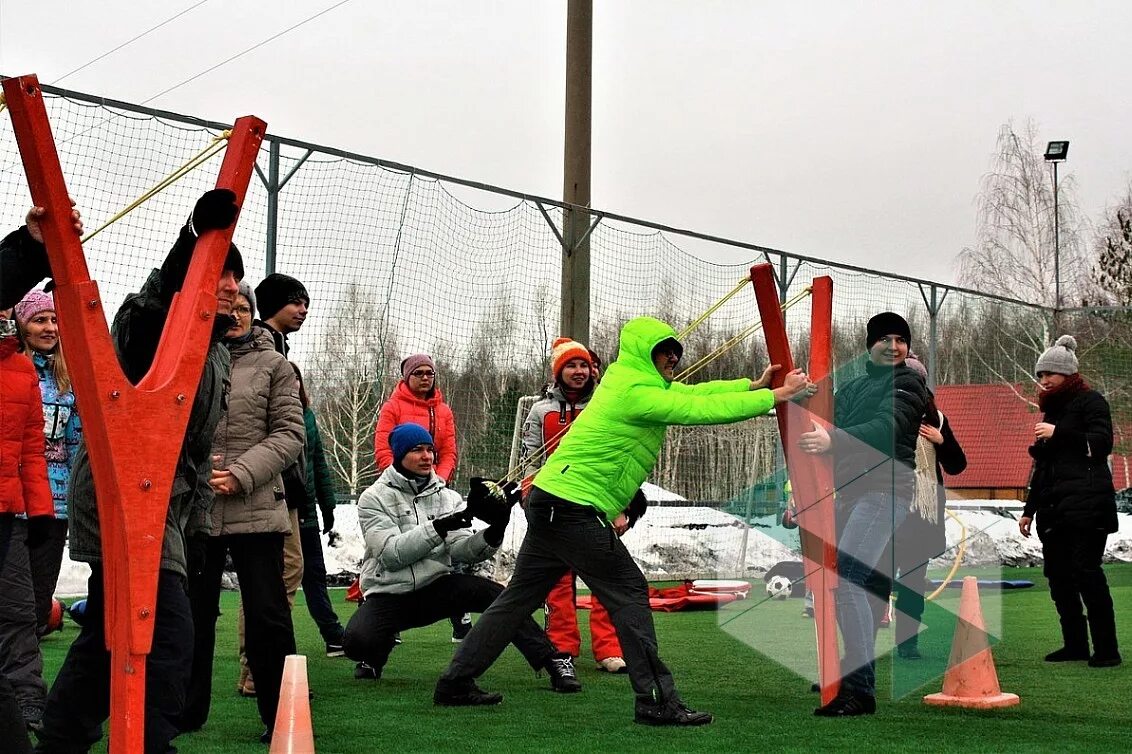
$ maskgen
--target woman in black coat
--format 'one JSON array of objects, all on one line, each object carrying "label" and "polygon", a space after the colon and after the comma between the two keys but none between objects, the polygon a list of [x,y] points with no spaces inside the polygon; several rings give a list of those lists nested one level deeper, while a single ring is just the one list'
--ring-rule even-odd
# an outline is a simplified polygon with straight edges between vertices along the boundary
[{"label": "woman in black coat", "polygon": [[[1035,442],[1028,450],[1035,462],[1027,501],[1019,526],[1022,535],[1028,538],[1034,525],[1043,547],[1044,571],[1060,620],[1064,646],[1044,657],[1048,662],[1087,661],[1092,668],[1120,665],[1112,598],[1101,565],[1107,536],[1118,529],[1113,481],[1107,460],[1113,445],[1112,420],[1108,402],[1079,376],[1075,338],[1065,335],[1039,357],[1035,370],[1041,390],[1037,398],[1044,417],[1034,426]],[[1091,633],[1093,652],[1090,657],[1089,638]]]}]

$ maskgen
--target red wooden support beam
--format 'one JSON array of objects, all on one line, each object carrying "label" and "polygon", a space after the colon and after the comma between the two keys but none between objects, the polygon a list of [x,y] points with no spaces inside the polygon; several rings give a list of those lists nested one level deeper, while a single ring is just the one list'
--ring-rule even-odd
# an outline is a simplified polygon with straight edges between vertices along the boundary
[{"label": "red wooden support beam", "polygon": [[[805,401],[805,406],[791,402],[780,404],[776,413],[788,472],[798,516],[807,586],[814,595],[819,677],[823,704],[833,700],[839,688],[840,667],[833,591],[837,586],[832,457],[828,455],[815,456],[802,453],[796,446],[799,435],[812,429],[816,421],[830,422],[832,415],[832,388],[830,376],[832,336],[832,280],[828,277],[814,279],[811,324],[811,360],[809,375],[820,387],[819,392]],[[770,362],[783,366],[773,377],[772,386],[779,387],[794,363],[771,265],[764,263],[751,268],[750,272],[761,317]]]},{"label": "red wooden support beam", "polygon": [[[111,657],[111,707],[110,746],[113,754],[143,751],[146,656],[151,650],[158,575],[168,503],[177,462],[208,347],[216,308],[216,287],[234,229],[207,231],[199,238],[182,292],[176,294],[152,367],[136,387],[129,382],[118,364],[97,284],[91,280],[81,243],[70,224],[71,206],[37,77],[26,76],[4,80],[3,87],[34,205],[47,209],[41,224],[56,287],[55,300],[95,484],[102,542],[106,607],[106,635]],[[243,117],[235,123],[216,187],[234,190],[241,205],[267,125],[255,117]]]}]

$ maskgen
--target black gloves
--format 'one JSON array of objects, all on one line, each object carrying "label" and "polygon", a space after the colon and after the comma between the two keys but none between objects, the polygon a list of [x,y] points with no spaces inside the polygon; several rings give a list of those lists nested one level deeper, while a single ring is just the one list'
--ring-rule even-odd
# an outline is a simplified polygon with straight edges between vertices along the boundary
[{"label": "black gloves", "polygon": [[635,525],[636,521],[644,515],[648,507],[648,501],[642,489],[638,489],[624,512],[628,520],[628,525],[630,529]]},{"label": "black gloves", "polygon": [[467,508],[453,512],[445,516],[437,518],[433,520],[434,527],[441,538],[445,538],[449,532],[458,529],[470,527],[471,517],[468,512]]},{"label": "black gloves", "polygon": [[467,510],[470,515],[492,526],[499,525],[505,527],[510,519],[511,507],[521,499],[521,488],[517,482],[508,482],[498,485],[479,477],[473,477],[471,481],[471,486],[467,500]]},{"label": "black gloves", "polygon": [[322,534],[330,534],[334,527],[335,519],[334,508],[329,506],[322,509],[323,517],[323,527]]},{"label": "black gloves", "polygon": [[198,235],[207,230],[221,230],[230,227],[233,223],[239,211],[236,201],[236,196],[234,192],[228,189],[213,189],[202,195],[195,205],[192,216],[192,224]]},{"label": "black gloves", "polygon": [[506,524],[489,526],[482,534],[486,543],[493,547],[498,548],[502,543],[506,529]]},{"label": "black gloves", "polygon": [[[0,309],[11,308],[22,299],[24,295],[42,280],[52,276],[45,245],[33,239],[25,226],[7,235],[0,243]],[[51,291],[50,283],[46,290]]]},{"label": "black gloves", "polygon": [[50,533],[51,523],[54,519],[54,516],[33,516],[28,518],[27,523],[27,531],[26,544],[29,549],[34,549],[40,546],[46,542]]}]

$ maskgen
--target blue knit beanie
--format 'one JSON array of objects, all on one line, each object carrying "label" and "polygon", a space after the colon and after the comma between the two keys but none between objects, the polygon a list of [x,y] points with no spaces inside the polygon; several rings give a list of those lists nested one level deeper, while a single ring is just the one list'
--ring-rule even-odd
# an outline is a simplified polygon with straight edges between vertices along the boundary
[{"label": "blue knit beanie", "polygon": [[425,445],[434,446],[433,438],[425,428],[413,423],[401,423],[390,432],[389,441],[395,464],[399,465],[406,454],[418,445]]}]

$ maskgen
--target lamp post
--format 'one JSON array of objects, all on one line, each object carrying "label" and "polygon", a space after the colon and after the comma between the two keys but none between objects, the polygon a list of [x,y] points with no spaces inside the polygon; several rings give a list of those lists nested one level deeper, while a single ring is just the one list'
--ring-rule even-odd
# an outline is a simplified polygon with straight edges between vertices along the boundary
[{"label": "lamp post", "polygon": [[1060,261],[1059,205],[1058,180],[1058,163],[1066,161],[1069,147],[1069,141],[1049,141],[1044,156],[1045,161],[1052,163],[1053,175],[1054,219],[1055,263],[1055,330],[1060,318],[1061,304]]}]

